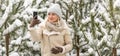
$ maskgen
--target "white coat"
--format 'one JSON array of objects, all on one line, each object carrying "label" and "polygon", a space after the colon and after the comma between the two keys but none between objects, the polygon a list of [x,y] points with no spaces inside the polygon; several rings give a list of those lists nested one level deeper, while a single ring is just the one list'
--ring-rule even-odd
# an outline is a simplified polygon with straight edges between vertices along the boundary
[{"label": "white coat", "polygon": [[[41,55],[44,56],[65,56],[67,52],[69,52],[72,48],[72,40],[70,35],[70,31],[66,28],[62,30],[57,32],[55,31],[48,31],[45,25],[47,23],[44,22],[42,23],[41,23],[38,29],[32,28],[30,28],[30,32],[31,36],[34,41],[40,41],[41,43]],[[55,47],[62,47],[63,48],[63,52],[58,54],[53,54],[51,53],[51,49]]]}]

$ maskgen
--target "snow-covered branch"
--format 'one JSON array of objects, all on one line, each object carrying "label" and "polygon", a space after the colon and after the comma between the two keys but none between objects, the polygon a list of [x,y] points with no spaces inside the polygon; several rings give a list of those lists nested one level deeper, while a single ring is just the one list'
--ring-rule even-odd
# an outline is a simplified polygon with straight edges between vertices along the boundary
[{"label": "snow-covered branch", "polygon": [[0,21],[0,29],[6,21],[9,13],[10,11],[9,12],[10,8],[8,7],[7,7],[4,14],[3,15]]},{"label": "snow-covered branch", "polygon": [[12,32],[13,31],[18,28],[22,26],[23,25],[21,21],[17,19],[13,22],[13,24],[8,27],[8,28],[3,31],[3,35],[5,35]]}]

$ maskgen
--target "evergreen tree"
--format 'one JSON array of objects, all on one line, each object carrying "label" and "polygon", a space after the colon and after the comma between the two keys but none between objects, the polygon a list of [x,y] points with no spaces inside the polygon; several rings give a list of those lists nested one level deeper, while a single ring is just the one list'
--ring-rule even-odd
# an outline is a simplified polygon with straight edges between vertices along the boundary
[{"label": "evergreen tree", "polygon": [[[19,56],[38,56],[41,54],[40,51],[40,42],[35,42],[31,41],[31,40],[28,29],[27,28],[29,24],[31,19],[32,19],[32,15],[33,11],[37,11],[39,16],[40,17],[38,17],[41,22],[43,21],[46,15],[47,9],[52,3],[56,3],[60,4],[64,17],[63,17],[66,21],[71,29],[70,29],[72,33],[71,33],[73,41],[73,49],[69,54],[68,56],[91,56],[116,56],[117,52],[116,50],[119,48],[120,48],[120,37],[119,39],[120,32],[119,27],[120,29],[120,1],[118,0],[61,0],[63,1],[59,0],[0,0],[0,56],[6,56],[6,53],[8,52],[10,56],[14,56],[12,55]],[[7,47],[7,50],[6,49]]]}]

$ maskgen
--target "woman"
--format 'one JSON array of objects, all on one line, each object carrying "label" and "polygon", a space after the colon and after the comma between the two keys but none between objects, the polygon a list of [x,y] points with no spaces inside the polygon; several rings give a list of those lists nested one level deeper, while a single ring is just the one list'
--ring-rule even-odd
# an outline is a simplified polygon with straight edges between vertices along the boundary
[{"label": "woman", "polygon": [[36,41],[40,41],[41,43],[41,52],[42,56],[66,56],[64,55],[72,49],[72,40],[70,36],[70,33],[68,29],[69,29],[65,22],[62,18],[62,13],[59,5],[57,4],[53,4],[49,9],[48,7],[47,13],[47,17],[45,21],[41,23],[40,24],[39,29],[34,29],[33,27],[37,24],[39,24],[39,20],[35,19],[32,20],[30,25],[30,29],[28,30],[30,30],[30,34],[31,34],[33,40]]}]

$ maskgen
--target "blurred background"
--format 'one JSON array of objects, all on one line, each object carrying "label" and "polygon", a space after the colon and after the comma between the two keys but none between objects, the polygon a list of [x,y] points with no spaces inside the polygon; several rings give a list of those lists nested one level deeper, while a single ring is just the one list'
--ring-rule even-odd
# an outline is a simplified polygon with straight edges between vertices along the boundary
[{"label": "blurred background", "polygon": [[62,18],[64,18],[71,29],[70,29],[72,37],[73,43],[73,50],[68,53],[67,56],[120,56],[120,0],[0,0],[0,56],[40,56],[40,42],[35,42],[31,41],[28,29],[28,26],[33,15],[33,11],[37,11],[39,16],[38,15],[38,19],[42,22],[45,18],[47,13],[47,10],[52,3],[56,3],[60,4],[64,17]]}]

